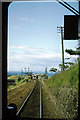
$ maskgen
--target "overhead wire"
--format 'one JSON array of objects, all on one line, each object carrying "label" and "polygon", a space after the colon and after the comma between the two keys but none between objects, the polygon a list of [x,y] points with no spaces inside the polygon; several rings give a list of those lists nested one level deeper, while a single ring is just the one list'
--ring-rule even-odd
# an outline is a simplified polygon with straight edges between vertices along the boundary
[{"label": "overhead wire", "polygon": [[[71,9],[69,4],[67,3],[66,4],[66,5],[62,3],[61,1],[57,0],[55,1],[57,1],[62,5],[72,12],[77,15],[80,15]],[[73,8],[72,5],[71,7]],[[68,4],[68,7],[67,5]]]},{"label": "overhead wire", "polygon": [[79,14],[80,14],[80,12],[79,12],[73,7],[69,4],[63,0],[60,1],[62,1],[72,9]]}]

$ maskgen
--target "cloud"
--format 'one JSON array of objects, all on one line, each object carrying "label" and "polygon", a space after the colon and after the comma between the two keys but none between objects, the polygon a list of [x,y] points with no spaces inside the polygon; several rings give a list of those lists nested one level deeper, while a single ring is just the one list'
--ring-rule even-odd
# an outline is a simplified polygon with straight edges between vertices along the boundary
[{"label": "cloud", "polygon": [[[50,50],[52,49],[46,48],[40,48],[34,47],[30,47],[23,45],[19,46],[21,45],[12,45],[14,46],[9,46],[9,50],[10,58],[12,54],[12,57],[17,58],[24,58],[22,57],[27,58],[27,57],[30,58],[36,58],[36,59],[40,58],[44,59],[42,58],[48,59],[53,58],[57,58],[62,59],[62,53],[61,52],[57,53],[54,51],[54,52]],[[64,58],[69,58],[69,57],[73,58],[77,58],[77,56],[72,56],[68,54],[65,52],[64,53]]]},{"label": "cloud", "polygon": [[[59,64],[62,63],[62,54],[61,52],[57,53],[50,51],[52,50],[48,48],[44,48],[30,47],[22,45],[21,46],[17,45],[13,45],[15,46],[10,46],[10,50],[8,59],[9,69],[16,69],[14,68],[19,69],[21,69],[25,67],[30,67],[33,71],[36,70],[40,70],[38,71],[45,69],[45,67],[50,67],[48,68],[55,67],[59,68]],[[75,56],[71,56],[65,52],[64,55],[65,59],[66,58],[72,57],[70,58],[72,59],[68,60],[73,62],[77,57]],[[16,66],[17,67],[12,67],[12,66]]]},{"label": "cloud", "polygon": [[[16,69],[20,69],[19,70],[24,68],[24,67],[28,68],[29,67],[34,71],[44,71],[44,70],[46,66],[50,68],[50,67],[54,66],[53,67],[55,66],[56,68],[56,64],[60,63],[61,60],[58,58],[60,56],[51,56],[47,55],[45,56],[43,55],[39,56],[27,55],[23,54],[25,55],[21,54],[23,55],[19,55],[15,54],[17,55],[13,55],[9,57],[9,69],[15,69],[15,67],[16,65]],[[13,65],[14,67],[12,67]]]},{"label": "cloud", "polygon": [[69,55],[69,54],[65,52],[64,54],[64,58],[71,58],[68,60],[70,61],[70,59],[76,59],[78,58],[78,55]]},{"label": "cloud", "polygon": [[[51,51],[50,49],[46,48],[37,48],[33,47],[21,46],[10,46],[9,52],[10,51],[10,56],[12,53],[12,58],[13,56],[18,57],[18,56],[22,58],[22,57],[26,57],[37,58],[50,58],[59,57],[57,58],[61,57],[61,54],[59,53],[57,54]],[[11,49],[12,50],[10,50],[10,49]],[[22,50],[22,51],[21,52],[21,50]],[[23,52],[23,50],[24,50],[24,51]],[[15,52],[14,53],[14,51],[15,51]]]},{"label": "cloud", "polygon": [[25,46],[24,46],[12,45],[14,46],[9,46],[9,48],[16,49],[14,48],[21,49],[25,49]]},{"label": "cloud", "polygon": [[58,56],[59,56],[59,52],[58,54],[56,54],[56,50],[48,48],[42,48],[34,47],[30,47],[23,45],[12,45],[14,46],[9,46],[10,53],[14,51],[16,51],[15,54],[17,53],[18,54],[24,53],[22,54],[29,56],[31,55],[35,57],[37,56],[38,57],[47,57],[45,58],[50,57],[52,57],[57,55]]},{"label": "cloud", "polygon": [[29,66],[27,67],[32,66],[30,67],[34,68],[34,70],[38,68],[42,68],[41,69],[45,67],[46,66],[54,66],[54,64],[57,64],[61,59],[60,58],[60,54],[55,55],[57,54],[52,55],[54,54],[45,53],[47,54],[43,53],[45,54],[36,54],[38,55],[31,54],[33,55],[29,54],[30,55],[26,54],[28,55],[24,54],[13,54],[9,55],[9,58],[8,58],[10,66],[14,66],[15,65],[19,67],[19,65],[22,66]]}]

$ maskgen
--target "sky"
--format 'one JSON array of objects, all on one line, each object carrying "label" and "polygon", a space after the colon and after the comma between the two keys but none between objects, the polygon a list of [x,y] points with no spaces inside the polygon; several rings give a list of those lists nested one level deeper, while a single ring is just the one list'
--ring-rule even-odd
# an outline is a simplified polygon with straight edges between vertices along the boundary
[{"label": "sky", "polygon": [[[35,72],[37,71],[38,72],[45,71],[46,66],[48,70],[53,67],[57,68],[59,71],[59,64],[63,63],[62,62],[62,57],[61,38],[61,34],[57,32],[60,30],[56,28],[58,27],[56,26],[64,26],[64,15],[75,15],[57,2],[29,2],[25,1],[27,2],[12,2],[9,7],[8,10],[8,48],[7,53],[8,51],[7,63],[8,67],[7,68],[8,71],[21,71],[21,68],[24,72],[24,68],[28,69],[29,67],[31,71]],[[64,58],[72,57],[71,58],[69,61],[70,61],[74,62],[77,57],[75,56],[71,56],[65,52],[65,49],[73,49],[75,50],[78,45],[78,41],[76,40],[64,40]],[[70,2],[69,4],[76,8],[78,11],[78,3],[76,2]],[[64,62],[68,62],[68,60],[64,60],[66,61]]]}]

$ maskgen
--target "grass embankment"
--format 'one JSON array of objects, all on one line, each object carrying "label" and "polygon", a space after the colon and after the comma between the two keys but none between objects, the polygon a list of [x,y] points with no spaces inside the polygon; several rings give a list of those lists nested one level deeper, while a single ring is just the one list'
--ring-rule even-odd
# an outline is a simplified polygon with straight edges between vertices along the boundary
[{"label": "grass embankment", "polygon": [[54,99],[52,100],[53,104],[52,107],[54,108],[50,108],[54,113],[54,118],[65,119],[63,118],[71,119],[71,118],[73,119],[77,117],[78,113],[78,85],[79,81],[78,76],[79,68],[78,70],[78,65],[74,65],[73,67],[69,67],[71,68],[65,71],[59,72],[61,73],[56,74],[48,79],[49,80],[45,80],[44,82],[47,88],[47,91],[51,92],[49,94],[49,99]]}]

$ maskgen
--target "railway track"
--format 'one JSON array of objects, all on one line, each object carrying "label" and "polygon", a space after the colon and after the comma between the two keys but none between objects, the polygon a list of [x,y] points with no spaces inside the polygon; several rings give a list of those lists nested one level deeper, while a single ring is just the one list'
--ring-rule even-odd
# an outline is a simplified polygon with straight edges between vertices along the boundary
[{"label": "railway track", "polygon": [[35,85],[31,91],[26,99],[20,108],[16,115],[20,117],[33,118],[42,118],[42,90],[40,82],[39,83],[38,79]]}]

